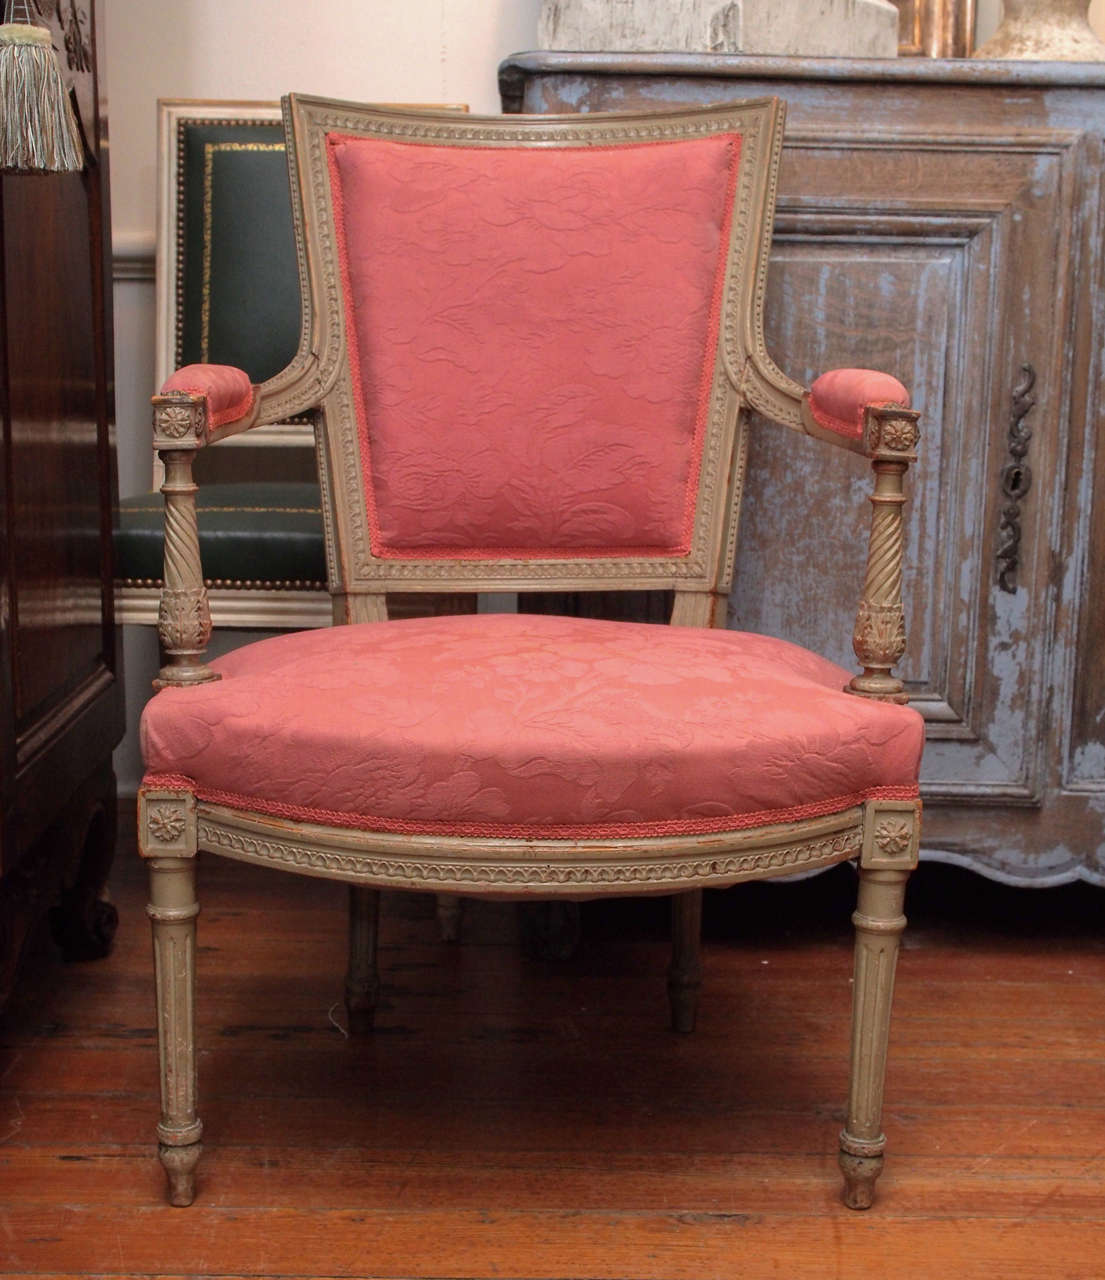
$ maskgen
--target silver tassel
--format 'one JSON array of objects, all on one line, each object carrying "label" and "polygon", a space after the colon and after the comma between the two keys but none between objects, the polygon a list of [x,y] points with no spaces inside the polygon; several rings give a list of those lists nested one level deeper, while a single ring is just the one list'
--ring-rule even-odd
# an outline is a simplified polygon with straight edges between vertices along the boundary
[{"label": "silver tassel", "polygon": [[0,170],[31,171],[77,171],[83,168],[83,149],[79,131],[54,53],[51,34],[46,28],[22,23],[7,23],[0,27]]}]

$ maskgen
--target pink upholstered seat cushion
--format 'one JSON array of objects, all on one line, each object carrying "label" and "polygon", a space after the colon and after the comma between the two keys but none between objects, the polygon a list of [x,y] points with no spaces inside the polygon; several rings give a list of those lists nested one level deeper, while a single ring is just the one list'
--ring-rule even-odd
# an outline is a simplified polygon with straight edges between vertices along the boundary
[{"label": "pink upholstered seat cushion", "polygon": [[741,142],[733,135],[619,147],[515,148],[411,144],[329,135],[328,142],[344,281],[351,364],[359,420],[373,552],[380,557],[685,553],[689,541],[716,345],[730,211]]},{"label": "pink upholstered seat cushion", "polygon": [[381,831],[575,838],[727,830],[841,810],[868,796],[914,798],[923,737],[922,717],[908,708],[868,701],[842,692],[848,672],[780,640],[742,633],[537,616],[486,615],[365,624],[281,636],[244,647],[212,663],[224,679],[197,687],[164,689],[148,703],[141,726],[149,775],[184,775],[204,799],[304,820]]}]

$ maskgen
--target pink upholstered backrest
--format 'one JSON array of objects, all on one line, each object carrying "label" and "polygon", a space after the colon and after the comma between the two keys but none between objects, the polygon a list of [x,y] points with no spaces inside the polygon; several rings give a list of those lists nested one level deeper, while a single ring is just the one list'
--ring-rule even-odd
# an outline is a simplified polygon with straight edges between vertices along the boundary
[{"label": "pink upholstered backrest", "polygon": [[729,497],[740,485],[739,407],[745,358],[762,337],[759,318],[782,115],[773,101],[670,111],[655,116],[479,118],[413,113],[295,97],[286,100],[293,178],[306,251],[305,323],[296,376],[317,379],[324,416],[322,470],[336,541],[331,574],[351,592],[446,587],[689,584],[715,583],[733,530]]},{"label": "pink upholstered backrest", "polygon": [[583,146],[553,150],[422,145],[331,134],[327,137],[373,552],[380,557],[412,555],[685,554],[689,547],[726,264],[726,230],[739,163],[741,139],[732,135],[613,148]]}]

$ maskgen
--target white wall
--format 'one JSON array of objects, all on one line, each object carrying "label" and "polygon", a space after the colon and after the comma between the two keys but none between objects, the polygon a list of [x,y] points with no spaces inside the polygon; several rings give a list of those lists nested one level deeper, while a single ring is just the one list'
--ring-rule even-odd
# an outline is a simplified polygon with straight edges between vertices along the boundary
[{"label": "white wall", "polygon": [[154,221],[156,98],[160,97],[275,99],[289,91],[321,93],[358,100],[466,102],[473,111],[497,112],[496,67],[506,54],[535,46],[539,0],[240,0],[112,0],[108,10],[108,83],[112,138],[113,227],[118,236],[152,236]]}]

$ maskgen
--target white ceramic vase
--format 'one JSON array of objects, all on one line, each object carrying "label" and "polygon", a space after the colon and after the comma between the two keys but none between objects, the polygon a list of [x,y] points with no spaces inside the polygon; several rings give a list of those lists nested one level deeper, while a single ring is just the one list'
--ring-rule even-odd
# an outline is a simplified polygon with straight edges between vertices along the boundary
[{"label": "white ceramic vase", "polygon": [[1105,44],[1095,34],[1088,21],[1089,0],[1004,0],[1002,22],[992,38],[977,49],[972,56],[978,58],[1053,61],[1096,61],[1105,59]]}]

